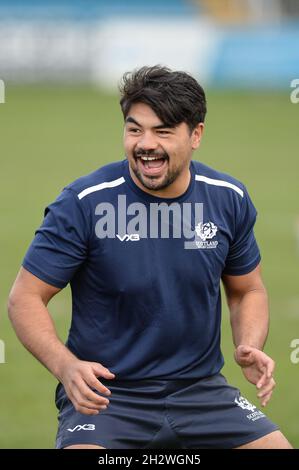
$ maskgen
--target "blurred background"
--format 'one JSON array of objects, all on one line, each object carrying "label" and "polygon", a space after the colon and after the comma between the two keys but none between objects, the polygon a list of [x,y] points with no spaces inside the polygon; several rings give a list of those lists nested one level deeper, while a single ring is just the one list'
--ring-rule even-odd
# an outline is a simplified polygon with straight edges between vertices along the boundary
[{"label": "blurred background", "polygon": [[[207,90],[208,111],[204,141],[194,158],[238,178],[246,184],[259,213],[256,233],[262,253],[264,279],[270,295],[271,325],[266,351],[275,359],[277,388],[267,409],[268,416],[277,423],[295,447],[299,447],[298,406],[297,394],[299,365],[291,362],[291,341],[299,336],[299,259],[298,136],[299,106],[291,103],[291,81],[299,77],[299,1],[293,0],[152,0],[145,2],[134,0],[0,0],[0,187],[1,241],[0,286],[1,306],[0,333],[0,448],[53,448],[56,430],[56,411],[54,403],[55,380],[18,342],[7,318],[6,301],[9,291],[35,230],[41,223],[45,206],[55,198],[66,184],[106,163],[122,159],[122,119],[118,102],[117,85],[123,73],[139,66],[161,64],[192,73]],[[223,317],[222,347],[226,361],[224,372],[231,383],[241,388],[242,394],[258,405],[254,388],[246,382],[233,360],[233,350],[227,309],[224,304]],[[68,287],[50,302],[50,308],[62,340],[66,339],[70,321],[70,292]]]}]

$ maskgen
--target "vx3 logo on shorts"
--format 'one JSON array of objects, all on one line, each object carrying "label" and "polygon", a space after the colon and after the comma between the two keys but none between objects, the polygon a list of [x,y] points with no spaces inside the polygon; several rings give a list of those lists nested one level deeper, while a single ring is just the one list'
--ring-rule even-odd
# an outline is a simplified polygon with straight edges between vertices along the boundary
[{"label": "vx3 logo on shorts", "polygon": [[85,424],[83,425],[77,425],[72,429],[70,428],[66,429],[70,432],[79,431],[83,430],[86,431],[91,431],[95,430],[95,425],[93,424]]}]

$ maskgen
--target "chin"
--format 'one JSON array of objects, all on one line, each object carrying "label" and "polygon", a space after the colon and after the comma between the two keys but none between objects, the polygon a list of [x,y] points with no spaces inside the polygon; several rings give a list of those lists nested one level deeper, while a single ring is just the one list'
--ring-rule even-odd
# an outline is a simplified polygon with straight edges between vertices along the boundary
[{"label": "chin", "polygon": [[165,188],[171,184],[168,180],[167,175],[164,175],[158,178],[152,178],[138,174],[137,176],[139,180],[146,188],[154,191],[156,190],[157,191]]}]

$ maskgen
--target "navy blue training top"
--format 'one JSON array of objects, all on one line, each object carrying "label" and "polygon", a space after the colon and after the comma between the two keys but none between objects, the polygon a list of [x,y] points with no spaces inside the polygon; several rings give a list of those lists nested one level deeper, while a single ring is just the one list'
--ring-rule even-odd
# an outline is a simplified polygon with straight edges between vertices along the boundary
[{"label": "navy blue training top", "polygon": [[256,211],[243,184],[198,162],[192,161],[190,165],[191,179],[186,192],[179,197],[171,199],[155,197],[141,190],[131,178],[127,160],[105,166],[86,176],[80,178],[66,187],[55,201],[46,208],[44,220],[29,248],[23,262],[23,267],[48,284],[61,288],[70,283],[72,294],[72,321],[66,346],[80,359],[98,362],[111,370],[118,379],[134,380],[150,378],[176,379],[205,377],[219,372],[224,363],[220,348],[220,332],[221,310],[220,283],[222,274],[243,275],[253,270],[260,261],[259,250],[253,233]]}]

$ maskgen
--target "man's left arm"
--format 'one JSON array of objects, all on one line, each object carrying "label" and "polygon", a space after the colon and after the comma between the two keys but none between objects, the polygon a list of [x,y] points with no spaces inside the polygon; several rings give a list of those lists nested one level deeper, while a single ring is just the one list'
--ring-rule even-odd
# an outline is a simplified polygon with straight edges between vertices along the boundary
[{"label": "man's left arm", "polygon": [[247,274],[243,275],[233,275],[223,274],[222,279],[224,286],[230,312],[230,316],[233,338],[236,349],[234,354],[236,362],[239,364],[247,380],[257,386],[258,391],[257,395],[261,402],[262,407],[266,405],[270,399],[275,386],[275,382],[273,378],[273,373],[275,365],[274,361],[262,351],[268,334],[269,324],[269,314],[267,293],[261,277],[260,264],[254,270]]}]

